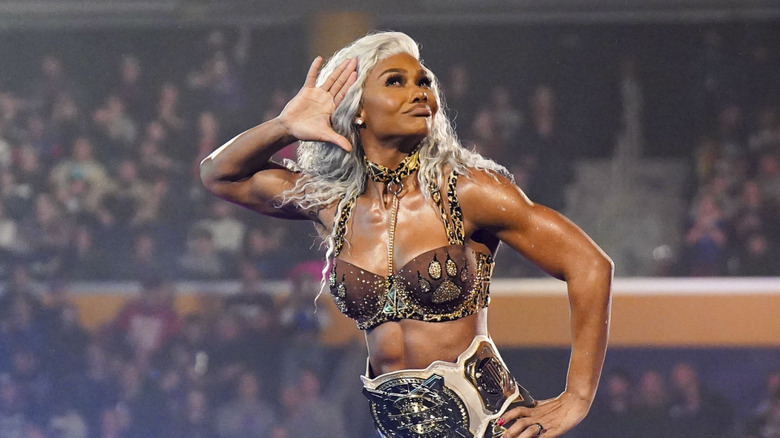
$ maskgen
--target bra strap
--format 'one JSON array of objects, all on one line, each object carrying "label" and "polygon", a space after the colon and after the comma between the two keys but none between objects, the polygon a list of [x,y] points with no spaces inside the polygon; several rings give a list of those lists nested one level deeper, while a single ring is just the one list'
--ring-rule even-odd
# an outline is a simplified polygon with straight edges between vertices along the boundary
[{"label": "bra strap", "polygon": [[462,212],[457,198],[456,187],[458,173],[453,170],[448,179],[447,190],[447,199],[449,206],[449,216],[442,202],[442,197],[440,191],[435,189],[433,184],[430,185],[431,196],[439,209],[442,220],[444,224],[448,239],[450,245],[462,245],[465,241]]},{"label": "bra strap", "polygon": [[356,201],[356,196],[353,196],[350,200],[345,203],[342,208],[335,225],[334,244],[332,257],[334,258],[338,256],[343,248],[344,240],[344,236],[346,228],[346,224],[349,219],[352,210]]}]

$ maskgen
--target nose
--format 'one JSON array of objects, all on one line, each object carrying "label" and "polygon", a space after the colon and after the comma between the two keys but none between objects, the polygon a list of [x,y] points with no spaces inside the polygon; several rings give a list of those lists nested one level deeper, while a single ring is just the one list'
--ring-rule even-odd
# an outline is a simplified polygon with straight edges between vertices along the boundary
[{"label": "nose", "polygon": [[415,93],[414,97],[413,102],[428,102],[429,98],[428,95],[428,91],[425,89],[419,88],[421,89],[416,90]]}]

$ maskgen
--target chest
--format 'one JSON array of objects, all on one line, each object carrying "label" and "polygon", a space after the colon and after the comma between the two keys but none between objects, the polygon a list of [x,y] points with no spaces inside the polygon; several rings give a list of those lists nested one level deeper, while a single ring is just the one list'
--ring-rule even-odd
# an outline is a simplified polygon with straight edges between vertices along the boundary
[{"label": "chest", "polygon": [[434,203],[419,193],[399,198],[397,212],[393,213],[392,202],[385,202],[367,199],[358,199],[346,224],[345,243],[339,258],[377,273],[388,274],[390,250],[392,250],[393,263],[396,270],[421,253],[448,244],[446,225]]}]

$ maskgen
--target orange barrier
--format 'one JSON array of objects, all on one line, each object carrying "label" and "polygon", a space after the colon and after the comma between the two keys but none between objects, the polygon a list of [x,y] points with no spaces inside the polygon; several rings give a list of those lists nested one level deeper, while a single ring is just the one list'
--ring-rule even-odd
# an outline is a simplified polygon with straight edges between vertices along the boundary
[{"label": "orange barrier", "polygon": [[[741,346],[762,347],[780,346],[780,279],[644,279],[616,280],[614,287],[612,328],[609,342],[614,346],[672,346],[677,347],[704,346],[737,347]],[[489,321],[491,333],[497,344],[511,346],[567,346],[569,342],[568,304],[564,282],[546,280],[497,280],[493,283]],[[130,294],[114,293],[80,292],[72,296],[80,311],[85,327],[94,328],[111,320]],[[329,296],[322,296],[319,301],[320,311],[329,312],[330,322],[322,334],[323,343],[341,345],[363,336],[353,322],[338,312]],[[176,309],[183,314],[214,308],[204,300],[215,298],[216,293],[201,293],[186,289],[176,297]]]}]

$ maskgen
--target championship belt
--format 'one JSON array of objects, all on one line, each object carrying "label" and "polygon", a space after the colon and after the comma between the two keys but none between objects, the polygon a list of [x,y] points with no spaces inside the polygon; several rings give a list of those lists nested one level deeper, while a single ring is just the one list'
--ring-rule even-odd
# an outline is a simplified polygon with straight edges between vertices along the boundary
[{"label": "championship belt", "polygon": [[477,336],[467,350],[462,353],[456,362],[436,361],[423,370],[402,370],[384,374],[373,379],[363,376],[364,394],[369,398],[371,414],[380,433],[387,438],[478,438],[500,436],[506,430],[493,424],[510,404],[533,406],[534,402],[526,390],[519,385],[506,368],[490,338],[483,336]]}]

